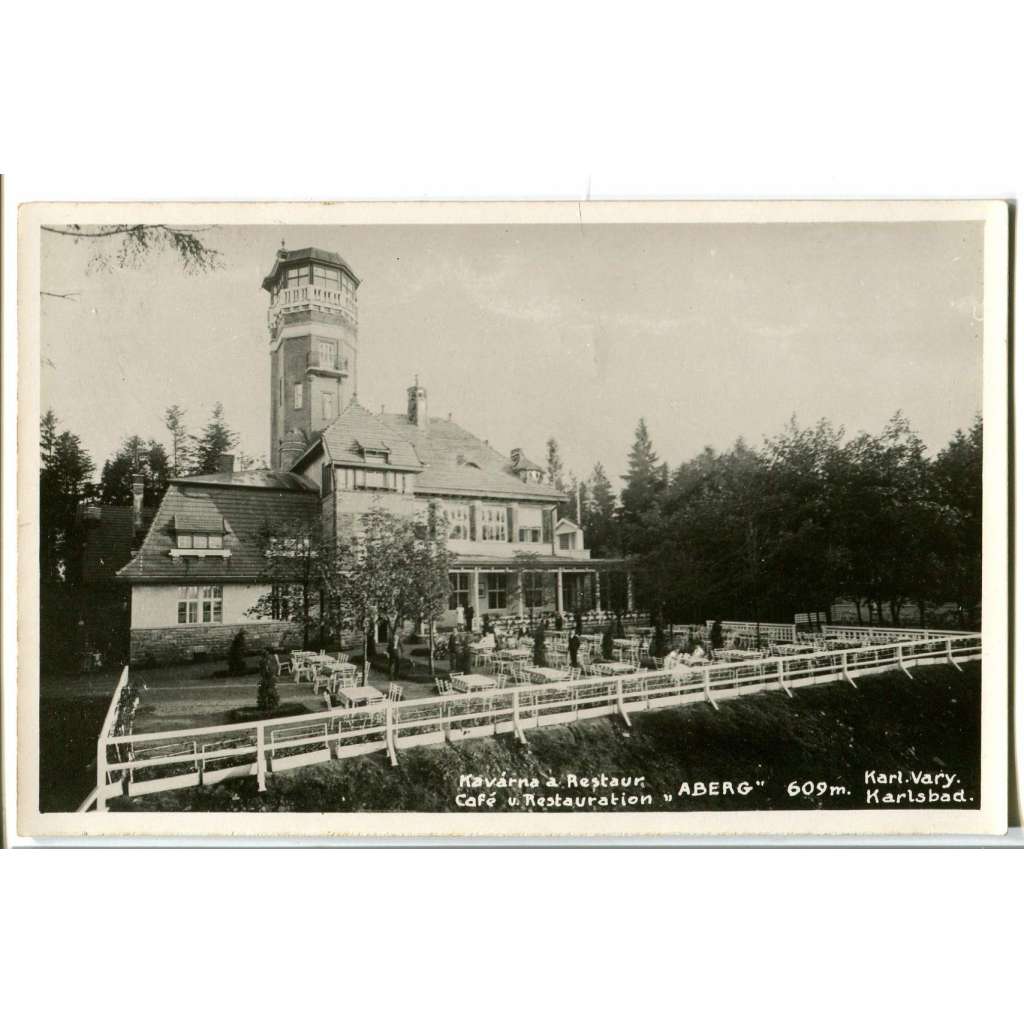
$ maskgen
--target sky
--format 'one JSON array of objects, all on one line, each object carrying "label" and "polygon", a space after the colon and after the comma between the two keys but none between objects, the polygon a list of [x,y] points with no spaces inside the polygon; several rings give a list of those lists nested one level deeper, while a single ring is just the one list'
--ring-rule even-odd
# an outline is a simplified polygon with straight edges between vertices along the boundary
[{"label": "sky", "polygon": [[388,226],[208,226],[201,238],[223,254],[223,269],[190,277],[171,254],[156,254],[137,269],[98,270],[91,265],[95,244],[42,233],[42,289],[75,296],[41,299],[42,408],[52,407],[64,428],[77,432],[99,467],[131,433],[169,442],[162,412],[173,403],[186,409],[189,429],[198,433],[218,400],[245,454],[269,455],[268,296],[260,286],[283,239],[288,248],[316,246],[339,252],[362,280],[359,290],[359,401],[370,410],[405,411],[405,391],[416,374],[427,389],[430,415],[451,417],[502,452],[518,447],[543,464],[547,437],[558,438],[566,468],[585,478],[599,460],[617,485],[639,418],[645,417],[658,455],[673,467],[708,445],[722,449],[741,436],[752,444],[782,429],[792,414],[808,426],[823,417],[853,433],[878,430],[900,408],[934,454],[981,409],[982,224],[948,223]]}]

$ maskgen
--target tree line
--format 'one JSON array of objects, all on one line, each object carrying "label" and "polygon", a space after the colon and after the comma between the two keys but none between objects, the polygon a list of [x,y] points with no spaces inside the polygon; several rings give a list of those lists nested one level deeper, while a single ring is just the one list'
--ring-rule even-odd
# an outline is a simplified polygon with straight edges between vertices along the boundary
[{"label": "tree line", "polygon": [[659,458],[644,419],[638,422],[621,491],[616,495],[600,462],[585,481],[565,474],[555,439],[548,443],[548,480],[571,496],[562,513],[579,517],[594,557],[628,557],[635,573],[637,603],[665,621],[698,622],[710,618],[790,621],[797,612],[829,612],[837,601],[847,601],[858,621],[867,624],[951,624],[968,629],[979,625],[981,610],[983,429],[980,415],[932,458],[906,417],[897,412],[876,435],[864,432],[850,438],[827,420],[802,428],[795,418],[756,448],[739,438],[726,452],[708,447],[673,470]]}]

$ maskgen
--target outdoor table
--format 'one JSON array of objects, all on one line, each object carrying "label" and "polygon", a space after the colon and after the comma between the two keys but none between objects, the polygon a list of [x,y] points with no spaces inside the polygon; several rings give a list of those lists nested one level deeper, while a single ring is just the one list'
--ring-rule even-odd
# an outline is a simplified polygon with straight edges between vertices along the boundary
[{"label": "outdoor table", "polygon": [[606,675],[627,674],[637,671],[636,666],[630,663],[619,661],[609,661],[607,662],[594,662],[591,667],[594,671],[600,674]]},{"label": "outdoor table", "polygon": [[534,682],[544,683],[562,681],[568,679],[568,671],[560,669],[545,667],[533,667],[526,670]]},{"label": "outdoor table", "polygon": [[530,649],[516,648],[510,649],[502,649],[495,652],[495,656],[496,660],[523,660],[532,657],[533,652]]},{"label": "outdoor table", "polygon": [[856,649],[864,646],[864,641],[855,639],[831,639],[826,641],[827,647],[831,650]]},{"label": "outdoor table", "polygon": [[346,706],[351,707],[367,704],[372,704],[384,702],[384,695],[374,687],[366,686],[352,686],[339,689],[339,695],[344,699]]},{"label": "outdoor table", "polygon": [[776,646],[783,648],[785,654],[795,654],[812,653],[816,650],[814,644],[792,643],[780,644]]},{"label": "outdoor table", "polygon": [[495,689],[496,681],[494,677],[481,674],[467,674],[452,680],[453,689],[459,692],[466,693],[470,693],[474,691]]}]

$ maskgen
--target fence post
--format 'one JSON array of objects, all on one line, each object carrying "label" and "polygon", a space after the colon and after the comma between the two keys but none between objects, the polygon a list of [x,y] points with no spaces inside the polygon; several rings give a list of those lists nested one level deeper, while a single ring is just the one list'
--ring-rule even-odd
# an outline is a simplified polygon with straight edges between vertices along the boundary
[{"label": "fence post", "polygon": [[785,680],[784,659],[780,657],[778,660],[778,680],[781,686],[788,696],[792,698],[793,694],[790,689],[786,684]]},{"label": "fence post", "polygon": [[512,705],[514,732],[519,742],[525,744],[525,737],[521,727],[519,713],[520,706],[519,701],[519,691],[518,687],[512,690]]},{"label": "fence post", "polygon": [[621,676],[615,676],[617,707],[620,714],[628,726],[632,725],[624,706],[622,680]]},{"label": "fence post", "polygon": [[848,666],[848,653],[844,650],[841,656],[842,676],[844,680],[856,688],[856,684],[849,673]]},{"label": "fence post", "polygon": [[703,677],[703,688],[706,701],[710,703],[717,712],[718,709],[718,705],[712,697],[710,691],[710,667],[704,667],[702,671]]},{"label": "fence post", "polygon": [[386,701],[385,706],[385,737],[386,745],[391,766],[395,767],[398,763],[396,751],[394,743],[393,726],[393,705],[391,701]]},{"label": "fence post", "polygon": [[107,781],[106,737],[102,730],[97,742],[97,785],[96,808],[99,812],[107,811],[105,792]]},{"label": "fence post", "polygon": [[946,642],[946,661],[962,673],[963,671],[962,667],[955,661],[952,651],[952,647],[953,637],[947,637]]},{"label": "fence post", "polygon": [[898,667],[906,674],[908,678],[913,678],[904,663],[903,648],[903,643],[896,643],[897,661]]},{"label": "fence post", "polygon": [[262,723],[256,723],[257,771],[257,783],[259,792],[266,792],[266,764],[265,735]]}]

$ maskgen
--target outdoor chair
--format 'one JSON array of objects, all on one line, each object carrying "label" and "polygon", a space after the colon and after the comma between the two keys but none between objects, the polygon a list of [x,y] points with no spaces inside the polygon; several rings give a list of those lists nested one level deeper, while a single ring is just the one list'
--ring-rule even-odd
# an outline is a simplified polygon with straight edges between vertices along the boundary
[{"label": "outdoor chair", "polygon": [[294,682],[299,683],[305,681],[316,683],[317,667],[313,664],[303,660],[296,662],[293,658],[294,676]]},{"label": "outdoor chair", "polygon": [[273,659],[275,664],[276,674],[279,677],[292,672],[291,660],[283,660],[278,654],[273,654]]},{"label": "outdoor chair", "polygon": [[388,689],[387,698],[388,702],[396,703],[401,701],[403,693],[403,687],[391,682]]},{"label": "outdoor chair", "polygon": [[315,695],[319,692],[319,688],[322,684],[325,688],[330,691],[333,677],[333,670],[328,666],[315,666],[313,669],[313,691]]},{"label": "outdoor chair", "polygon": [[341,663],[347,663],[349,660],[349,654],[344,652],[335,652],[332,656],[335,661]]},{"label": "outdoor chair", "polygon": [[454,692],[452,684],[450,680],[442,679],[435,679],[435,685],[438,695],[445,696],[451,695]]}]

